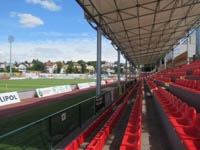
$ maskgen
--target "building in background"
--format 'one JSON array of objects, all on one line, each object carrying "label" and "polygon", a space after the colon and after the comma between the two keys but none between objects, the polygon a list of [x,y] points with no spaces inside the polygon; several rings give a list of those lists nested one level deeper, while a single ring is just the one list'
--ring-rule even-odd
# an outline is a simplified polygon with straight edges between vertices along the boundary
[{"label": "building in background", "polygon": [[51,73],[56,73],[57,69],[57,64],[54,62],[49,61],[45,63],[45,71],[46,73],[50,73],[53,74]]}]

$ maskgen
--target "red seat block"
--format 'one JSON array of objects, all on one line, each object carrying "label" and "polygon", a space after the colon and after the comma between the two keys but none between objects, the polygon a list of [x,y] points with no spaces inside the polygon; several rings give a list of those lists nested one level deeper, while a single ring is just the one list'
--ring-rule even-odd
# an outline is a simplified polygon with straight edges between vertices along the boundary
[{"label": "red seat block", "polygon": [[125,134],[123,138],[122,144],[120,145],[134,146],[132,147],[136,146],[136,148],[139,144],[139,135],[136,135],[132,136],[134,135],[129,135]]},{"label": "red seat block", "polygon": [[90,143],[86,149],[87,150],[100,150],[100,146],[99,139],[95,139],[97,138],[93,139],[91,143]]},{"label": "red seat block", "polygon": [[168,119],[170,119],[175,118],[173,119],[183,118],[185,113],[188,111],[188,105],[187,104],[183,102],[181,105],[178,106],[180,106],[178,110],[174,112],[169,112],[167,113]]},{"label": "red seat block", "polygon": [[195,122],[196,116],[196,112],[195,108],[191,107],[189,107],[187,112],[185,113],[184,117],[175,119],[171,118],[170,119],[171,122],[174,127],[179,126],[185,126],[193,124],[194,120]]},{"label": "red seat block", "polygon": [[175,128],[176,131],[182,140],[186,139],[189,140],[187,139],[194,140],[200,140],[200,114],[198,114],[196,118],[196,119],[192,125],[185,127],[179,127]]},{"label": "red seat block", "polygon": [[187,149],[188,150],[200,150],[200,140],[184,140],[183,142],[185,146]]}]

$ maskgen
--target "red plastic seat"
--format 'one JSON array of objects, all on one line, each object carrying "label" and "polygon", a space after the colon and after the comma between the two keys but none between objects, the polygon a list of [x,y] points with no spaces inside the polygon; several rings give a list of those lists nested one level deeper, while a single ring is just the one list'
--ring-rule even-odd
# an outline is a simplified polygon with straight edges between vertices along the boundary
[{"label": "red plastic seat", "polygon": [[175,128],[176,130],[176,131],[182,140],[186,139],[189,140],[200,140],[200,114],[198,114],[195,121],[194,122],[194,123],[189,126],[185,127],[179,127]]},{"label": "red plastic seat", "polygon": [[172,106],[170,107],[163,107],[163,108],[165,112],[165,113],[172,112],[176,112],[178,109],[178,99],[175,97],[174,96]]},{"label": "red plastic seat", "polygon": [[175,119],[182,118],[188,109],[188,105],[187,104],[183,102],[184,103],[180,102],[183,104],[179,105],[180,106],[178,110],[174,112],[169,112],[167,113],[168,119],[170,119],[174,118]]},{"label": "red plastic seat", "polygon": [[183,142],[185,146],[187,149],[188,150],[200,150],[200,140],[184,140]]},{"label": "red plastic seat", "polygon": [[175,118],[177,119],[173,118],[170,118],[170,120],[172,124],[174,127],[179,126],[187,126],[193,124],[196,118],[196,112],[195,108],[191,107],[190,108],[189,106],[188,111],[186,111],[185,115],[181,118]]},{"label": "red plastic seat", "polygon": [[125,134],[123,138],[122,144],[121,145],[131,146],[135,147],[133,146],[138,146],[139,144],[139,136],[138,135],[132,136],[134,135],[127,135]]},{"label": "red plastic seat", "polygon": [[194,79],[192,87],[193,89],[197,89],[197,81],[195,80]]},{"label": "red plastic seat", "polygon": [[198,80],[197,83],[197,90],[199,90],[200,92],[200,80]]},{"label": "red plastic seat", "polygon": [[86,149],[87,150],[99,150],[100,148],[100,146],[99,139],[94,138],[91,142]]}]

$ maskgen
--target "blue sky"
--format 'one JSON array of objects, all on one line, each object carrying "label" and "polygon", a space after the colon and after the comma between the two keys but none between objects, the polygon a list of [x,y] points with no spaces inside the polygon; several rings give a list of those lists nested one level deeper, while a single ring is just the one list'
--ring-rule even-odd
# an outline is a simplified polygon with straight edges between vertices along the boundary
[{"label": "blue sky", "polygon": [[[30,61],[35,58],[37,58],[43,61],[52,60],[52,61],[65,60],[65,61],[72,60],[76,61],[77,60],[82,59],[87,61],[96,59],[96,31],[92,28],[90,26],[84,18],[83,11],[79,5],[77,4],[75,0],[1,0],[0,11],[0,61],[8,61],[9,57],[9,45],[7,41],[8,35],[12,34],[15,38],[13,45],[13,60],[20,61],[26,60]],[[103,38],[103,43],[102,56],[104,60],[111,61],[115,61],[117,58],[117,53],[112,47],[109,41]]]}]

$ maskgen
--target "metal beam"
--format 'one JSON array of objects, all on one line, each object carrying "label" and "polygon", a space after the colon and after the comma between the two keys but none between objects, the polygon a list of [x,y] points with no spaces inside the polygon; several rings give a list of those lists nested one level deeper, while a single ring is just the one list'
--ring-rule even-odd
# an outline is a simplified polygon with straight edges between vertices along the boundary
[{"label": "metal beam", "polygon": [[200,27],[198,27],[196,31],[196,55],[199,56],[200,56]]},{"label": "metal beam", "polygon": [[127,84],[127,58],[125,61],[125,80]]},{"label": "metal beam", "polygon": [[96,86],[97,84],[96,89],[96,95],[97,97],[101,95],[101,47],[102,49],[101,44],[102,44],[101,33],[102,35],[100,27],[97,27],[97,77],[96,84],[97,82]]},{"label": "metal beam", "polygon": [[118,50],[118,63],[117,61],[118,69],[118,86],[120,86],[120,50]]}]

